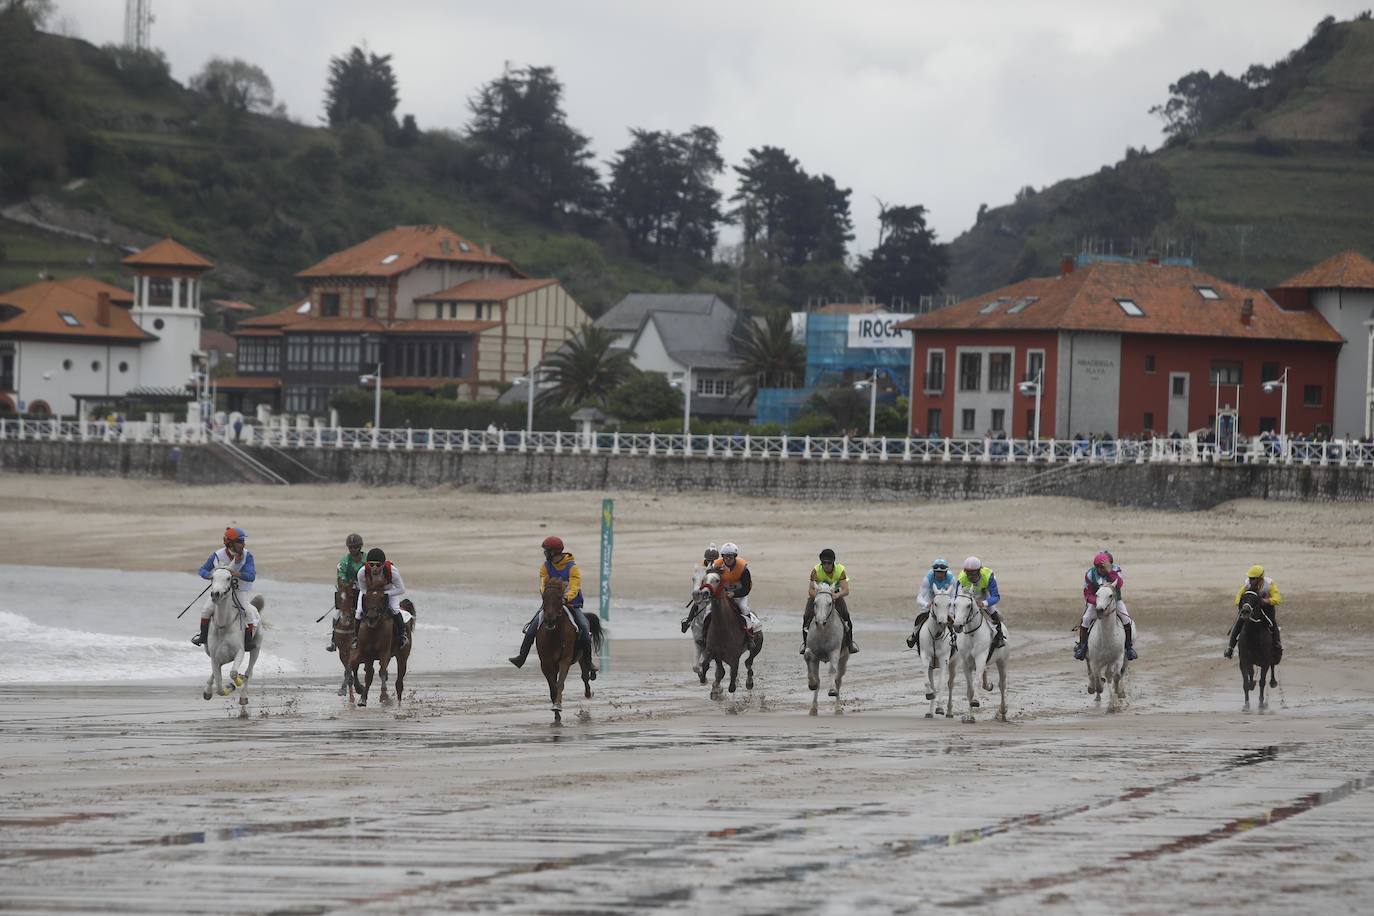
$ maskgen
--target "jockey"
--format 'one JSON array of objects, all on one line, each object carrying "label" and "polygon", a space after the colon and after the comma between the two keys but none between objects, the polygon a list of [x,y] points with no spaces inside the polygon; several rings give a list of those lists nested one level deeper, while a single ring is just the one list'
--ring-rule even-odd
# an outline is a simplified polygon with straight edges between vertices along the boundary
[{"label": "jockey", "polygon": [[[409,640],[406,632],[404,615],[399,603],[406,590],[398,568],[386,558],[385,552],[378,546],[367,551],[365,565],[357,572],[356,583],[358,591],[355,619],[361,621],[364,611],[364,599],[367,591],[381,589],[387,597],[388,608],[393,618],[393,644],[397,652],[404,649]],[[357,645],[357,638],[355,634],[353,645]]]},{"label": "jockey", "polygon": [[998,648],[1006,644],[1001,619],[995,605],[1001,600],[995,575],[991,569],[984,567],[977,556],[970,556],[964,561],[963,569],[957,578],[957,591],[971,596],[980,609],[984,611],[995,626],[996,630],[992,648]]},{"label": "jockey", "polygon": [[[210,580],[215,567],[228,567],[233,575],[232,586],[237,592],[241,583],[255,583],[256,573],[253,556],[245,547],[246,536],[242,528],[226,527],[223,536],[223,546],[213,552],[199,569],[201,579]],[[253,632],[261,617],[255,607],[236,595],[234,600],[243,606],[246,617],[245,645],[251,646]],[[190,640],[195,646],[203,646],[207,644],[209,620],[213,612],[213,601],[208,596],[202,609],[199,634]]]},{"label": "jockey", "polygon": [[[918,592],[917,603],[920,610],[914,622],[913,634],[908,637],[907,643],[909,648],[915,647],[916,635],[930,612],[930,608],[936,594],[952,594],[956,585],[956,578],[949,573],[949,564],[943,557],[935,559],[930,569],[923,578]],[[951,632],[951,639],[955,635]]]},{"label": "jockey", "polygon": [[[700,590],[705,577],[719,556],[719,551],[715,544],[711,543],[705,550],[702,561],[695,566],[693,573],[693,583],[692,590],[694,594]],[[691,626],[694,619],[699,613],[700,608],[695,599],[689,605],[689,613],[681,622],[681,630],[685,634]]]},{"label": "jockey", "polygon": [[[362,552],[363,542],[361,535],[354,533],[347,536],[345,543],[347,552],[340,559],[336,568],[336,588],[338,592],[347,593],[347,589],[353,586],[356,582],[365,562]],[[336,651],[333,628],[342,614],[337,606],[331,618],[331,637],[326,651],[332,652]]]},{"label": "jockey", "polygon": [[[584,600],[581,588],[581,574],[571,553],[566,552],[564,542],[558,536],[550,536],[544,539],[541,546],[544,554],[544,560],[539,569],[539,584],[541,593],[550,576],[566,583],[563,602],[572,614],[578,630],[578,652],[587,651],[590,664],[590,676],[594,679],[597,673],[596,658],[590,651],[591,643],[590,631],[583,610]],[[524,637],[518,654],[507,659],[518,668],[522,667],[536,638],[542,607],[524,628]]]},{"label": "jockey", "polygon": [[830,585],[834,598],[834,606],[845,626],[845,640],[852,655],[860,652],[853,640],[853,625],[845,599],[850,590],[850,582],[844,566],[836,562],[836,555],[834,549],[826,548],[819,553],[819,563],[811,570],[808,589],[809,593],[804,612],[801,655],[805,654],[807,629],[815,614],[815,601],[818,584]]},{"label": "jockey", "polygon": [[732,542],[727,542],[720,547],[720,555],[711,568],[720,574],[722,586],[725,593],[733,602],[741,619],[747,634],[750,638],[762,632],[762,623],[748,607],[747,597],[752,589],[752,578],[746,562],[739,558],[739,548]]},{"label": "jockey", "polygon": [[1095,616],[1096,595],[1098,588],[1104,585],[1112,585],[1116,600],[1116,613],[1124,628],[1125,638],[1125,656],[1128,661],[1137,659],[1138,655],[1133,646],[1132,619],[1121,595],[1124,584],[1124,579],[1110,552],[1103,550],[1094,555],[1092,566],[1085,573],[1083,587],[1085,607],[1078,629],[1079,640],[1074,652],[1074,659],[1083,661],[1086,656],[1088,631]]},{"label": "jockey", "polygon": [[[1282,651],[1281,635],[1275,612],[1277,605],[1281,603],[1282,598],[1273,579],[1266,576],[1263,565],[1254,565],[1247,571],[1247,579],[1237,592],[1235,603],[1238,610],[1244,591],[1253,590],[1259,595],[1262,607],[1273,625],[1273,645],[1276,653]],[[1223,654],[1226,659],[1232,658],[1241,627],[1241,620],[1238,613],[1237,619],[1230,632],[1228,647]]]}]

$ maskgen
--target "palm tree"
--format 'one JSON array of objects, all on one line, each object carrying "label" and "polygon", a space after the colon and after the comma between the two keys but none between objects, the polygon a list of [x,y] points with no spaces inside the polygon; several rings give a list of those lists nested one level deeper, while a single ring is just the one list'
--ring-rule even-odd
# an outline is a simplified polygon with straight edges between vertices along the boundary
[{"label": "palm tree", "polygon": [[606,329],[588,325],[544,361],[547,371],[546,379],[554,386],[540,396],[539,401],[559,405],[576,405],[590,402],[604,404],[609,393],[629,377],[633,369],[628,351],[612,349],[616,334]]},{"label": "palm tree", "polygon": [[735,338],[737,354],[742,362],[737,372],[742,384],[742,400],[751,403],[760,387],[795,387],[805,376],[806,359],[804,347],[796,342],[792,335],[790,313],[782,308],[765,314],[763,321],[746,320]]}]

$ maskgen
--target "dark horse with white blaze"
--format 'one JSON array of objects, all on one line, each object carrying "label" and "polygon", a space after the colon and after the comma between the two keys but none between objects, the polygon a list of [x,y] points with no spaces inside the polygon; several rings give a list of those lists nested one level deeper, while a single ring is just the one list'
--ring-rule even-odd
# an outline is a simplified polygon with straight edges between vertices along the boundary
[{"label": "dark horse with white blaze", "polygon": [[[349,690],[350,702],[354,701],[353,690],[358,689],[357,706],[365,707],[374,675],[373,662],[379,663],[382,684],[381,703],[386,706],[391,701],[387,693],[388,665],[393,656],[394,624],[387,596],[381,588],[368,590],[363,596],[363,616],[357,627],[357,641],[349,656]],[[413,642],[416,611],[410,599],[401,599],[400,606],[412,616],[405,629],[410,640],[395,656],[397,667],[395,697],[398,704],[402,698],[406,669]],[[358,685],[358,669],[360,665],[366,665],[365,684]]]},{"label": "dark horse with white blaze", "polygon": [[567,675],[574,661],[580,663],[585,697],[590,699],[593,694],[590,683],[592,677],[591,652],[600,652],[603,636],[600,617],[586,614],[592,644],[579,654],[577,650],[578,634],[577,628],[564,606],[566,582],[554,576],[548,576],[541,591],[542,608],[535,639],[535,643],[542,670],[547,681],[555,726],[561,723],[563,692]]},{"label": "dark horse with white blaze", "polygon": [[754,685],[752,662],[761,650],[763,642],[762,633],[751,639],[747,633],[732,600],[725,592],[718,575],[708,575],[702,586],[711,593],[711,614],[706,626],[705,644],[706,648],[705,668],[715,663],[715,675],[710,694],[711,699],[722,699],[721,685],[724,675],[724,667],[728,664],[730,671],[728,692],[736,692],[740,657],[749,652],[744,662],[746,670],[746,689],[752,690]]},{"label": "dark horse with white blaze", "polygon": [[[1268,707],[1265,694],[1266,679],[1270,688],[1278,685],[1272,671],[1279,661],[1274,645],[1273,622],[1265,610],[1260,595],[1252,589],[1246,589],[1241,598],[1239,608],[1241,630],[1238,639],[1239,665],[1242,676],[1246,708],[1250,707],[1250,692],[1258,687],[1259,694],[1258,705],[1261,709]],[[1259,679],[1255,678],[1255,667],[1259,667]]]}]

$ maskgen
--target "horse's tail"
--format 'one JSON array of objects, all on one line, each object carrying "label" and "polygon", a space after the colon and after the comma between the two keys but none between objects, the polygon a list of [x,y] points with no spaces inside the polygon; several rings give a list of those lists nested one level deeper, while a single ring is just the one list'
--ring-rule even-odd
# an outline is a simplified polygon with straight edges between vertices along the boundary
[{"label": "horse's tail", "polygon": [[408,631],[412,633],[416,625],[417,615],[415,607],[412,601],[408,598],[403,598],[399,603],[403,609],[410,613],[412,618],[408,625]]},{"label": "horse's tail", "polygon": [[257,594],[252,597],[249,603],[258,610],[260,625],[265,629],[271,627],[263,613],[267,602],[264,596]]},{"label": "horse's tail", "polygon": [[586,615],[587,624],[592,640],[592,645],[593,651],[599,654],[602,647],[604,636],[603,626],[600,617],[594,614]]}]

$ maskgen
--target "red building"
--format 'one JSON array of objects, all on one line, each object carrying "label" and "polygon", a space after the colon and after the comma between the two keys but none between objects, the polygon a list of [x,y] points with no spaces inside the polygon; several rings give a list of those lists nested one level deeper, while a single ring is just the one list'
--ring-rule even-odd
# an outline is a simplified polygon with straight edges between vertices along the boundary
[{"label": "red building", "polygon": [[979,438],[990,432],[1020,439],[1035,436],[1035,385],[1019,386],[1021,382],[1041,383],[1040,438],[1064,438],[1080,434],[1184,434],[1213,425],[1217,407],[1238,409],[1239,432],[1245,436],[1280,428],[1282,393],[1264,394],[1262,382],[1280,379],[1287,369],[1287,427],[1289,434],[1331,429],[1337,357],[1343,338],[1311,307],[1282,307],[1264,292],[1229,284],[1187,264],[1084,257],[1064,260],[1059,276],[1028,279],[902,323],[913,332],[911,427],[913,434]]}]

